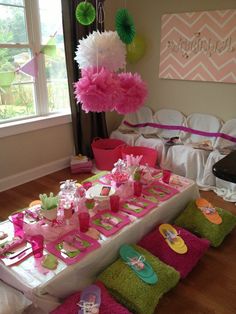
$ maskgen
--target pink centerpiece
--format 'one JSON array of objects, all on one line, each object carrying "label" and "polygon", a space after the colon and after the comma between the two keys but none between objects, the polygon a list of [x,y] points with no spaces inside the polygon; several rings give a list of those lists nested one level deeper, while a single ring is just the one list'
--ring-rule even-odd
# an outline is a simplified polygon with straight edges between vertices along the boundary
[{"label": "pink centerpiece", "polygon": [[114,164],[114,167],[111,172],[111,180],[115,183],[116,187],[118,187],[123,184],[127,182],[129,179],[129,175],[126,162],[124,160],[120,159]]},{"label": "pink centerpiece", "polygon": [[115,182],[116,186],[117,187],[118,187],[123,184],[127,182],[129,180],[129,176],[128,173],[124,173],[116,172],[112,174],[112,181]]}]

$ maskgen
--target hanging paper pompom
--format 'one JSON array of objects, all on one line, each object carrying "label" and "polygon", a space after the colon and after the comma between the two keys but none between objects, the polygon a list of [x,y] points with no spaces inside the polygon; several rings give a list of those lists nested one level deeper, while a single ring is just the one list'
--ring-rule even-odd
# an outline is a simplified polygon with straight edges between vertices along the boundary
[{"label": "hanging paper pompom", "polygon": [[74,84],[77,103],[81,102],[82,108],[85,112],[94,112],[111,111],[115,108],[113,104],[115,98],[119,92],[119,81],[116,74],[104,68],[97,69],[96,67],[90,67],[81,71],[82,76],[79,81]]},{"label": "hanging paper pompom", "polygon": [[95,19],[96,14],[94,6],[90,3],[86,1],[84,1],[77,5],[75,14],[76,16],[77,21],[83,25],[90,25]]},{"label": "hanging paper pompom", "polygon": [[132,41],[135,35],[135,28],[132,16],[129,13],[127,9],[119,9],[116,14],[115,22],[116,28],[116,30],[121,40],[126,44],[130,44]]},{"label": "hanging paper pompom", "polygon": [[82,69],[90,67],[104,67],[112,71],[116,71],[125,67],[126,63],[126,46],[122,42],[117,33],[118,32],[108,31],[103,32],[95,31],[91,34],[87,36],[89,37],[79,40],[79,44],[77,48],[76,55],[75,59],[79,65],[79,68]]},{"label": "hanging paper pompom", "polygon": [[115,107],[115,109],[118,113],[123,114],[131,113],[136,111],[143,105],[145,100],[147,96],[147,89],[146,85],[142,80],[139,74],[135,73],[136,74],[128,73],[120,73],[122,74],[118,74],[118,75],[120,82],[120,92],[116,100]]}]

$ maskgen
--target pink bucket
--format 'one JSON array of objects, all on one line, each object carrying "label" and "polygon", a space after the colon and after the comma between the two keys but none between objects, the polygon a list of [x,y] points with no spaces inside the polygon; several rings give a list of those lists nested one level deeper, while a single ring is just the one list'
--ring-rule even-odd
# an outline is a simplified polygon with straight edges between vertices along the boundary
[{"label": "pink bucket", "polygon": [[141,155],[143,156],[140,162],[140,164],[144,165],[147,164],[151,167],[155,167],[157,162],[157,158],[158,154],[156,150],[148,147],[138,146],[124,146],[122,149],[122,158],[124,159],[126,155],[140,156]]},{"label": "pink bucket", "polygon": [[122,158],[122,148],[126,145],[125,142],[117,139],[112,139],[108,138],[104,139],[99,138],[95,138],[92,143],[91,146],[93,151],[96,167],[100,170],[112,170],[114,163],[116,163],[119,158]]}]

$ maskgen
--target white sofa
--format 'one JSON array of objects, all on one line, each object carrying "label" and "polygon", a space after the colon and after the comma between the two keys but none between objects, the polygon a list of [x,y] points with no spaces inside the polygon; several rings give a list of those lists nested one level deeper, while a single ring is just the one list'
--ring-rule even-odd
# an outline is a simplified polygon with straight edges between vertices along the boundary
[{"label": "white sofa", "polygon": [[[133,116],[130,114],[127,120],[125,116],[120,127],[111,133],[111,138],[118,138],[123,140],[129,145],[150,147],[158,150],[158,165],[163,168],[166,168],[179,175],[192,179],[196,181],[200,189],[207,190],[212,190],[229,201],[236,201],[236,184],[224,181],[215,177],[211,170],[214,163],[223,157],[222,151],[226,148],[228,152],[232,149],[236,150],[236,143],[220,137],[220,133],[224,133],[232,136],[236,141],[236,119],[232,119],[224,123],[223,121],[213,115],[197,113],[193,113],[186,117],[179,111],[171,109],[161,109],[155,112],[150,116],[151,109],[147,107],[143,107],[142,112],[146,113]],[[167,140],[172,137],[179,137],[179,145],[170,146],[166,144]],[[129,122],[129,126],[125,125],[125,121]],[[132,129],[135,133],[131,134]],[[145,123],[145,128],[142,123]],[[123,135],[126,134],[126,139]]]}]

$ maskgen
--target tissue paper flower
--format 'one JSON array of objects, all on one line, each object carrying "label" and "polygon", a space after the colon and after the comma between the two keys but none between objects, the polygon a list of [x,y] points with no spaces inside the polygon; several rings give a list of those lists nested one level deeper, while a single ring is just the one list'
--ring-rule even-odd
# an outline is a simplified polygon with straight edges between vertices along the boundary
[{"label": "tissue paper flower", "polygon": [[125,44],[129,44],[133,41],[135,34],[135,28],[132,16],[129,13],[127,9],[119,9],[116,14],[115,20],[116,30],[120,38]]},{"label": "tissue paper flower", "polygon": [[81,71],[82,76],[79,81],[74,84],[75,92],[77,103],[81,102],[82,108],[85,112],[93,112],[112,111],[114,108],[114,100],[119,92],[119,81],[116,75],[110,71],[104,68],[97,69],[96,67],[88,68]]},{"label": "tissue paper flower", "polygon": [[119,113],[121,114],[125,114],[137,111],[144,103],[145,100],[147,96],[147,89],[146,85],[142,80],[140,76],[136,72],[135,74],[129,73],[120,73],[122,74],[118,74],[118,75],[120,82],[120,92],[116,100],[115,106],[115,110]]},{"label": "tissue paper flower", "polygon": [[104,67],[112,71],[116,71],[125,67],[126,63],[126,47],[124,43],[120,39],[117,32],[111,31],[100,32],[95,30],[94,32],[81,40],[79,40],[79,45],[77,46],[76,55],[75,59],[79,65],[79,68],[82,69],[89,67]]}]

